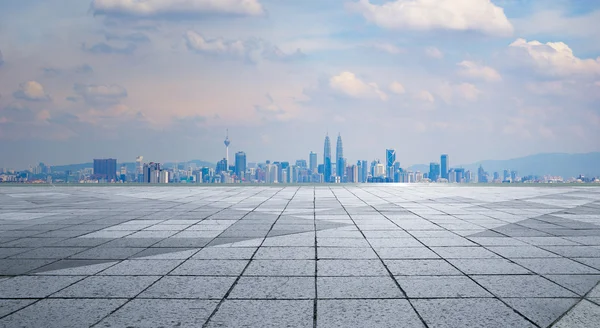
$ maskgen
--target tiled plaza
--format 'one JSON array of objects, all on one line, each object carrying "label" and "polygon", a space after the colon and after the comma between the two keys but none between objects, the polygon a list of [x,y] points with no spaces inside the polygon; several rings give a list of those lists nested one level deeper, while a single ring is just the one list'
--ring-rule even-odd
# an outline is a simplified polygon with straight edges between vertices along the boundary
[{"label": "tiled plaza", "polygon": [[0,187],[0,327],[435,327],[600,327],[600,187],[518,186],[364,185],[355,186],[323,185],[319,186],[228,186],[126,187],[110,186],[54,187]]}]

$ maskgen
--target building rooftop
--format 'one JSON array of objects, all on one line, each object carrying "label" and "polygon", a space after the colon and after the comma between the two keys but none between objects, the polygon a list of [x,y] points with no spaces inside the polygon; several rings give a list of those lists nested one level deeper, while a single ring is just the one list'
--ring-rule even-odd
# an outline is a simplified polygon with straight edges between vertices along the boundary
[{"label": "building rooftop", "polygon": [[173,327],[459,327],[591,327],[600,323],[600,187],[392,185],[320,186],[223,186],[168,186],[0,187],[0,327]]}]

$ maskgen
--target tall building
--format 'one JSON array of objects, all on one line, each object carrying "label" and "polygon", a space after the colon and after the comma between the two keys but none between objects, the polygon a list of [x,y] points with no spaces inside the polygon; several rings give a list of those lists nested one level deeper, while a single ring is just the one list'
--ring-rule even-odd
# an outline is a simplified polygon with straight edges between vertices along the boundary
[{"label": "tall building", "polygon": [[377,178],[384,177],[386,173],[386,169],[385,166],[381,163],[377,163],[374,167],[373,177],[379,177]]},{"label": "tall building", "polygon": [[94,159],[94,167],[93,172],[94,176],[98,179],[103,179],[109,182],[112,181],[117,181],[117,164],[116,159],[108,158],[110,159]]},{"label": "tall building", "polygon": [[246,158],[246,154],[241,151],[236,153],[235,158],[235,170],[236,174],[240,179],[243,178],[247,168]]},{"label": "tall building", "polygon": [[228,162],[226,158],[223,158],[223,159],[218,162],[217,161],[216,169],[216,173],[217,175],[221,173],[221,172],[225,172],[228,171]]},{"label": "tall building", "polygon": [[[224,143],[226,147],[226,155],[225,160],[226,158],[226,163],[229,163],[228,148],[229,150],[230,141],[228,137],[228,128],[226,134],[226,138],[224,142]],[[228,169],[228,167],[226,167],[225,171],[229,170]]]},{"label": "tall building", "polygon": [[151,162],[143,165],[143,183],[150,183],[154,184],[159,183],[159,182],[161,167],[160,163],[157,163]]},{"label": "tall building", "polygon": [[445,179],[448,179],[449,165],[449,159],[447,154],[442,154],[441,157],[441,177]]},{"label": "tall building", "polygon": [[343,146],[342,139],[340,134],[338,134],[338,136],[336,146],[336,175],[340,177],[341,181],[342,180],[346,172],[345,171],[345,165],[343,153]]},{"label": "tall building", "polygon": [[317,153],[311,151],[309,155],[309,170],[313,173],[317,173],[318,166],[317,157]]},{"label": "tall building", "polygon": [[440,165],[439,163],[431,162],[430,165],[430,170],[428,176],[429,179],[433,182],[437,181],[440,177]]},{"label": "tall building", "polygon": [[478,169],[478,183],[487,183],[488,181],[488,175],[485,171],[481,165],[480,166]]},{"label": "tall building", "polygon": [[510,170],[505,169],[503,172],[503,181],[509,181],[511,177],[510,172]]},{"label": "tall building", "polygon": [[325,139],[324,146],[324,168],[323,166],[324,180],[326,182],[330,182],[332,174],[331,147],[330,140],[328,135],[327,134]]},{"label": "tall building", "polygon": [[300,169],[305,169],[307,168],[307,164],[306,160],[302,159],[298,159],[300,160],[296,160],[296,164],[295,165]]},{"label": "tall building", "polygon": [[386,149],[386,167],[389,168],[393,166],[396,161],[396,153],[395,149]]},{"label": "tall building", "polygon": [[456,182],[458,183],[462,183],[466,182],[465,169],[463,168],[457,168],[455,169],[454,169],[456,176]]}]

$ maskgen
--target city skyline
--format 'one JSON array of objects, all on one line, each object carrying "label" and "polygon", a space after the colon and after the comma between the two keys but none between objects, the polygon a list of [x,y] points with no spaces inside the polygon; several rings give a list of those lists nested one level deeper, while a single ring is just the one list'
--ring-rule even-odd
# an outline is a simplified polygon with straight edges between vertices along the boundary
[{"label": "city skyline", "polygon": [[[24,167],[41,160],[52,165],[89,161],[93,157],[128,158],[138,153],[156,161],[218,160],[223,157],[223,133],[228,127],[232,153],[243,151],[258,159],[273,157],[294,159],[311,149],[320,154],[325,131],[342,134],[349,163],[364,158],[382,158],[379,148],[395,148],[403,165],[428,163],[442,153],[452,154],[452,163],[470,163],[485,159],[503,159],[548,152],[586,153],[600,150],[600,49],[597,32],[600,2],[475,0],[471,2],[404,0],[383,1],[347,0],[294,2],[267,0],[229,1],[214,9],[207,0],[170,1],[145,13],[126,0],[65,0],[60,7],[49,1],[3,1],[0,10],[0,60],[0,152],[0,167]],[[402,4],[414,1],[417,12],[407,12]],[[443,6],[450,8],[447,15],[438,15]],[[413,17],[425,17],[426,25]]]}]

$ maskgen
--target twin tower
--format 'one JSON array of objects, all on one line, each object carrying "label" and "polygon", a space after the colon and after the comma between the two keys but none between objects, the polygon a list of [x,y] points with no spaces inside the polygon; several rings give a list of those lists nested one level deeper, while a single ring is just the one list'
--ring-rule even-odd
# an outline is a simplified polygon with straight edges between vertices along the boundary
[{"label": "twin tower", "polygon": [[[325,138],[324,149],[324,181],[330,181],[333,174],[332,173],[331,147],[331,146],[329,137],[327,133]],[[340,134],[338,134],[337,142],[336,147],[336,175],[342,178],[345,174],[346,161],[343,156],[343,146],[342,139]]]}]

